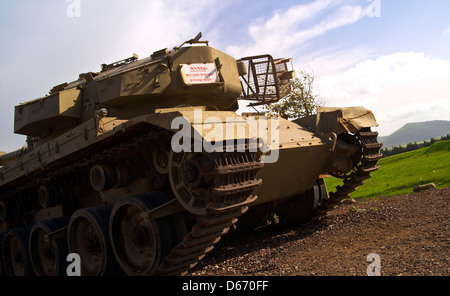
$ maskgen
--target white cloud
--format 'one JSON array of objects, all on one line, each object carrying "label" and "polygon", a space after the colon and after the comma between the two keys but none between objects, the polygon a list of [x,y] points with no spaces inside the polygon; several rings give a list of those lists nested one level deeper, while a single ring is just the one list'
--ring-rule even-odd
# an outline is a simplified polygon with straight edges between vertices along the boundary
[{"label": "white cloud", "polygon": [[[125,54],[130,54],[136,52],[143,56],[148,56],[154,51],[166,47],[170,49],[174,46],[179,46],[182,42],[195,37],[198,32],[202,32],[204,36],[208,34],[207,30],[215,28],[210,24],[213,23],[224,7],[234,3],[230,1],[206,0],[197,0],[193,1],[183,0],[153,0],[151,1],[133,1],[133,10],[126,10],[125,7],[129,2],[119,2],[120,5],[115,6],[113,12],[120,21],[121,25],[118,29],[120,34],[117,39],[111,40],[116,52],[121,55],[115,58],[123,58]],[[99,9],[103,9],[102,5]]]},{"label": "white cloud", "polygon": [[[396,129],[402,126],[408,122],[418,122],[436,119],[449,120],[448,116],[450,108],[450,99],[437,99],[439,100],[423,101],[415,101],[411,104],[406,104],[402,106],[386,111],[379,116],[379,120],[386,124],[388,124],[396,127]],[[418,118],[418,115],[425,115],[426,114],[427,118]]]},{"label": "white cloud", "polygon": [[320,49],[311,53],[303,55],[299,55],[294,61],[294,65],[295,69],[305,71],[309,73],[314,72],[316,77],[332,77],[336,76],[352,67],[358,63],[373,57],[375,50],[371,48],[357,47],[343,50],[343,49],[336,47]]},{"label": "white cloud", "polygon": [[442,32],[443,35],[448,36],[450,37],[450,26],[448,27],[446,27]]},{"label": "white cloud", "polygon": [[325,101],[327,106],[363,106],[373,111],[380,125],[378,129],[381,135],[387,135],[409,122],[416,122],[439,119],[448,120],[450,116],[450,65],[450,61],[441,60],[429,57],[423,53],[411,52],[400,52],[371,59],[364,60],[339,74],[320,76],[316,77],[316,85],[321,98]]},{"label": "white cloud", "polygon": [[360,6],[349,6],[351,5],[340,6],[341,1],[317,0],[308,4],[304,4],[296,5],[284,11],[277,11],[268,19],[261,18],[256,20],[250,24],[248,31],[251,41],[246,44],[229,46],[227,51],[235,56],[242,56],[259,54],[262,52],[269,52],[275,56],[284,56],[288,53],[292,55],[293,50],[297,49],[304,45],[306,41],[324,34],[329,31],[346,25],[354,23],[366,15],[364,9]]},{"label": "white cloud", "polygon": [[0,137],[0,150],[9,151],[21,147],[25,140],[23,136],[13,135],[14,113],[14,105],[40,97],[46,94],[51,87],[65,81],[69,82],[77,79],[79,73],[90,71],[100,71],[100,63],[110,63],[130,56],[136,52],[140,58],[148,56],[154,51],[167,47],[171,49],[186,40],[193,38],[200,31],[208,38],[208,30],[214,28],[212,24],[223,9],[234,3],[233,1],[205,0],[154,0],[150,1],[80,1],[81,18],[69,18],[66,13],[68,1],[14,1],[14,10],[2,2],[2,28],[0,38],[3,42],[0,75],[0,116],[1,120]]}]

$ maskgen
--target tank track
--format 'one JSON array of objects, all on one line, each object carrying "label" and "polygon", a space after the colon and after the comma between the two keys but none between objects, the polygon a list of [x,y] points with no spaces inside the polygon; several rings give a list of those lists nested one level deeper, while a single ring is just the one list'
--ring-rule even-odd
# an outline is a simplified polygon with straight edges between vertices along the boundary
[{"label": "tank track", "polygon": [[[133,138],[120,144],[114,145],[110,148],[106,148],[88,157],[85,157],[69,164],[64,165],[42,176],[35,178],[21,186],[3,193],[0,197],[3,200],[9,199],[9,200],[22,197],[32,198],[32,194],[27,194],[27,192],[36,189],[41,185],[52,183],[61,182],[66,185],[75,186],[80,182],[87,181],[88,175],[85,174],[86,170],[89,170],[93,164],[103,163],[114,160],[116,162],[124,161],[125,158],[133,158],[139,151],[139,145],[150,145],[148,144],[156,145],[160,143],[155,143],[154,139],[160,139],[165,136],[166,132],[162,129],[157,131],[151,131],[142,136]],[[143,158],[146,160],[152,157],[142,154]],[[147,148],[152,146],[146,146]]]},{"label": "tank track", "polygon": [[[252,203],[256,198],[251,195],[252,191],[261,184],[261,180],[256,180],[256,173],[264,165],[255,159],[255,153],[250,153],[247,146],[245,152],[210,153],[215,165],[212,171],[215,178],[215,186],[212,190],[213,195],[204,215],[198,217],[195,224],[179,244],[175,246],[163,260],[156,272],[157,275],[185,275],[189,269],[193,267],[209,252],[214,248],[214,244],[235,225],[239,217],[248,210],[248,204]],[[166,130],[155,130],[100,151],[31,181],[13,191],[5,192],[2,196],[9,198],[29,196],[28,191],[33,191],[41,184],[58,181],[64,181],[68,177],[80,179],[92,165],[99,163],[122,162],[128,159],[139,156],[151,162],[151,156],[143,153],[153,146],[161,145],[169,135]],[[315,218],[319,217],[346,198],[368,179],[371,177],[370,173],[378,169],[377,161],[383,156],[378,152],[383,144],[377,142],[378,133],[366,129],[355,134],[360,143],[362,155],[359,163],[355,170],[344,178],[344,184],[329,194],[329,198],[322,200],[316,211]],[[157,144],[154,139],[161,139]]]},{"label": "tank track", "polygon": [[318,209],[319,215],[323,214],[328,210],[339,204],[344,198],[349,198],[351,193],[357,190],[359,186],[364,184],[366,180],[371,177],[371,172],[376,171],[379,167],[376,162],[383,156],[379,151],[383,144],[377,141],[378,132],[371,132],[369,127],[360,131],[355,134],[361,145],[362,153],[360,161],[355,170],[343,178],[344,180],[342,186],[337,186],[335,192],[329,192],[329,198],[324,200],[319,206]]},{"label": "tank track", "polygon": [[[209,204],[204,215],[198,217],[196,223],[179,244],[175,246],[163,260],[155,273],[159,275],[183,275],[208,253],[220,239],[237,221],[238,217],[247,211],[247,205],[253,202],[257,197],[250,194],[262,181],[256,179],[256,173],[264,165],[254,158],[257,153],[251,153],[247,144],[244,152],[237,152],[237,146],[234,147],[233,152],[215,152],[210,154],[214,164],[214,168],[211,172],[214,176],[215,184]],[[164,130],[153,130],[142,135],[104,149],[89,156],[32,180],[13,191],[7,191],[2,194],[3,199],[20,200],[25,197],[30,198],[40,185],[59,182],[63,184],[70,183],[71,187],[83,183],[89,182],[86,178],[91,167],[96,164],[107,163],[126,163],[127,159],[141,157],[148,163],[152,161],[151,149],[167,142],[171,134]],[[34,223],[31,217],[25,217],[18,223],[12,223],[13,227],[22,226],[24,220],[26,224]],[[78,181],[69,182],[69,179]]]},{"label": "tank track", "polygon": [[157,271],[158,275],[183,275],[208,253],[220,239],[238,221],[238,217],[245,213],[248,209],[247,205],[256,200],[256,196],[251,195],[252,191],[261,184],[261,180],[256,180],[256,173],[264,165],[255,159],[255,154],[248,152],[248,146],[246,146],[246,152],[239,152],[211,153],[214,160],[214,171],[216,179],[216,186],[213,190],[213,198],[204,215],[200,216],[190,232],[184,237],[183,241],[176,246],[163,260]]}]

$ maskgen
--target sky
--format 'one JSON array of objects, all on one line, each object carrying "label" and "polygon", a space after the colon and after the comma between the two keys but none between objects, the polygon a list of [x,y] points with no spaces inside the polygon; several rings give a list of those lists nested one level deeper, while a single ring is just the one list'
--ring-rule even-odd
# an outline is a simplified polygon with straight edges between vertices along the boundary
[{"label": "sky", "polygon": [[270,54],[275,58],[292,57],[295,71],[305,71],[315,76],[314,92],[325,105],[331,107],[362,106],[373,112],[379,125],[376,129],[382,137],[390,134],[407,123],[434,120],[450,120],[450,1],[446,0],[196,0],[129,0],[0,0],[0,151],[12,151],[25,145],[25,136],[14,134],[14,106],[44,96],[55,85],[76,80],[79,73],[100,71],[100,64],[117,61],[137,53],[141,59],[162,48],[172,48],[202,32],[204,40],[208,40],[210,45],[238,59],[248,55]]}]

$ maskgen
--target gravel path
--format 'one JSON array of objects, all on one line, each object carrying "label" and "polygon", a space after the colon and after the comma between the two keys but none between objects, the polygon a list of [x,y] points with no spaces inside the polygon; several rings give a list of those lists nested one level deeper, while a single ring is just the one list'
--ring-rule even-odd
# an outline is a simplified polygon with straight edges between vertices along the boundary
[{"label": "gravel path", "polygon": [[233,232],[225,236],[216,246],[188,275],[232,275],[236,276],[247,275],[270,275],[365,276],[370,263],[366,261],[368,254],[375,253],[379,255],[381,260],[381,275],[395,276],[399,275],[416,276],[450,276],[450,225],[449,214],[450,188],[443,189],[393,197],[382,197],[369,201],[361,200],[344,203],[328,212],[326,216],[302,225],[277,223],[246,233]]}]

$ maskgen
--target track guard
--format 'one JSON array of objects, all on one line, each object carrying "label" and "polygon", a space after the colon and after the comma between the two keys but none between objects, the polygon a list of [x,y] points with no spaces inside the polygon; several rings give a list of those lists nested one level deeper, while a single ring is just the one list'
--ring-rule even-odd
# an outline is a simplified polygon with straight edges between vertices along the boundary
[{"label": "track guard", "polygon": [[311,128],[318,133],[323,134],[333,132],[337,134],[341,134],[347,132],[354,133],[360,131],[364,128],[368,128],[378,126],[378,124],[372,112],[363,107],[346,107],[342,108],[328,107],[318,107],[318,114],[294,120],[297,124]]}]

